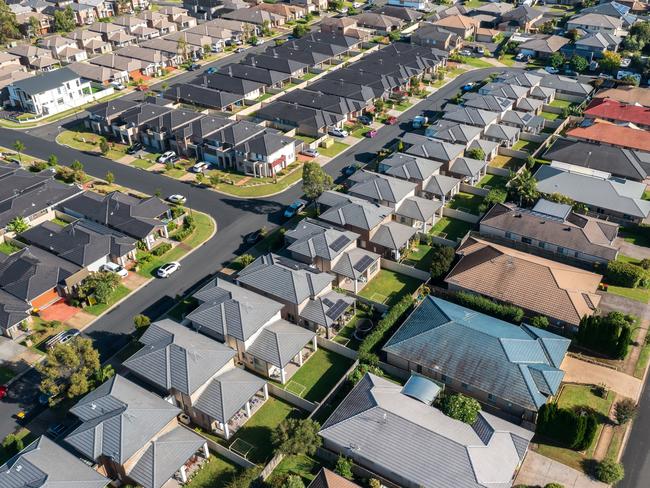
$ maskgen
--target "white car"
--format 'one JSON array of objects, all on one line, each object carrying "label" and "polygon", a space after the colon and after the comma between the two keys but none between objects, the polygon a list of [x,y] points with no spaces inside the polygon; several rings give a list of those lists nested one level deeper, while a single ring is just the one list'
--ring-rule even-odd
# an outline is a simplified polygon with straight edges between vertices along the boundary
[{"label": "white car", "polygon": [[558,69],[551,66],[548,66],[544,68],[547,73],[551,74],[555,74],[559,73],[559,71]]},{"label": "white car", "polygon": [[354,2],[352,5],[353,7],[357,9],[362,7],[362,3],[358,2]]},{"label": "white car", "polygon": [[202,162],[198,162],[191,167],[191,171],[195,173],[201,173],[209,168],[209,163],[201,161]]},{"label": "white car", "polygon": [[349,135],[348,131],[334,127],[329,129],[328,133],[333,136],[338,137],[346,137]]},{"label": "white car", "polygon": [[167,278],[181,267],[180,262],[171,262],[163,265],[159,267],[156,273],[158,277],[163,278]]},{"label": "white car", "polygon": [[163,163],[163,164],[169,161],[173,158],[176,157],[176,153],[173,151],[167,151],[160,156],[159,155],[158,161],[159,163]]},{"label": "white car", "polygon": [[172,203],[177,204],[184,204],[186,201],[186,197],[182,195],[178,194],[173,194],[168,197],[167,200]]},{"label": "white car", "polygon": [[121,277],[125,277],[128,276],[128,271],[122,266],[116,263],[108,262],[101,266],[100,270],[102,271],[111,272],[116,274]]},{"label": "white car", "polygon": [[315,158],[319,156],[319,152],[315,149],[308,148],[301,151],[301,153],[303,155]]},{"label": "white car", "polygon": [[110,84],[113,88],[119,91],[123,90],[127,87],[126,86],[119,82],[114,82]]}]

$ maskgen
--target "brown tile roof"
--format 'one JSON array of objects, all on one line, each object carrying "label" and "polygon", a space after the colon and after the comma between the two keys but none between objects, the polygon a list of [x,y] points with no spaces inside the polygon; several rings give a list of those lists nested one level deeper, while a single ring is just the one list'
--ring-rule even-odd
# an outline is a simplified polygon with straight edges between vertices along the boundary
[{"label": "brown tile roof", "polygon": [[318,474],[308,486],[308,488],[360,488],[358,485],[335,473],[326,468],[322,468]]},{"label": "brown tile roof", "polygon": [[650,90],[646,88],[634,87],[621,87],[619,88],[611,88],[599,91],[596,96],[599,98],[607,98],[619,101],[620,102],[632,104],[639,104],[650,108]]},{"label": "brown tile roof", "polygon": [[567,132],[567,136],[585,140],[603,143],[615,146],[650,152],[650,133],[647,131],[614,124],[603,121],[598,122],[586,127],[577,127]]},{"label": "brown tile roof", "polygon": [[592,314],[600,302],[600,296],[595,293],[603,276],[495,244],[470,236],[456,251],[462,257],[444,280],[449,284],[493,298],[569,324],[578,325],[583,316]]},{"label": "brown tile roof", "polygon": [[433,22],[434,26],[435,25],[458,28],[469,29],[473,26],[477,28],[480,24],[473,19],[469,17],[462,15],[452,15]]}]

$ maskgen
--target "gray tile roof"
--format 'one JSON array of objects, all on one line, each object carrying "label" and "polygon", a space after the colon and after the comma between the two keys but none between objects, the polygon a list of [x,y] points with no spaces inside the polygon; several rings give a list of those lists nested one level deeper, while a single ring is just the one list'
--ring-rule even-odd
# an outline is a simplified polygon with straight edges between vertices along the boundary
[{"label": "gray tile roof", "polygon": [[438,197],[447,196],[451,190],[459,184],[461,180],[448,176],[444,175],[434,175],[423,190],[434,195]]},{"label": "gray tile roof", "polygon": [[424,181],[436,172],[442,167],[442,163],[440,162],[403,153],[399,152],[393,154],[379,163],[381,171],[390,176],[402,179],[409,180]]},{"label": "gray tile roof", "polygon": [[354,304],[354,299],[334,291],[330,291],[322,296],[309,300],[300,313],[300,317],[324,327],[330,327],[339,319],[345,310]]},{"label": "gray tile roof", "polygon": [[493,95],[482,95],[470,92],[462,96],[462,104],[466,107],[470,107],[499,113],[512,108],[514,102],[508,98],[501,97]]},{"label": "gray tile roof", "polygon": [[426,136],[456,144],[467,144],[481,134],[482,129],[478,127],[467,125],[449,120],[440,119],[426,128]]},{"label": "gray tile roof", "polygon": [[[439,372],[455,380],[529,410],[538,410],[558,389],[565,373],[559,369],[570,343],[569,339],[525,325],[520,327],[429,295],[388,341],[384,347],[384,351]],[[544,381],[539,382],[535,372],[539,373]]]},{"label": "gray tile roof", "polygon": [[374,204],[360,198],[332,191],[326,191],[318,198],[318,203],[325,207],[329,207],[318,216],[322,220],[341,226],[349,226],[360,229],[366,230],[370,230],[374,228],[386,219],[392,213],[392,209],[381,205]]},{"label": "gray tile roof", "polygon": [[510,486],[516,469],[522,460],[533,433],[485,412],[480,412],[478,421],[472,426],[446,416],[440,411],[402,393],[402,386],[368,373],[348,395],[324,424],[320,434],[327,441],[338,446],[341,453],[370,468],[380,465],[393,482],[403,486],[420,486],[424,488],[448,488],[452,486],[460,488],[499,487],[504,488]]},{"label": "gray tile roof", "polygon": [[242,287],[217,277],[193,295],[200,303],[199,307],[186,316],[196,330],[215,333],[221,337],[231,336],[241,341],[246,341],[282,310],[282,304]]},{"label": "gray tile roof", "polygon": [[540,73],[520,72],[507,72],[495,78],[495,81],[499,81],[507,83],[512,85],[516,85],[526,87],[531,87],[539,85],[544,75]]},{"label": "gray tile roof", "polygon": [[316,333],[288,322],[282,319],[280,319],[265,327],[247,350],[247,353],[257,358],[265,361],[279,368],[285,367],[316,335]]},{"label": "gray tile roof", "polygon": [[464,107],[457,105],[448,105],[445,108],[443,116],[444,119],[483,128],[499,119],[497,113],[470,107]]},{"label": "gray tile roof", "polygon": [[401,216],[407,217],[422,222],[427,221],[433,217],[436,211],[438,211],[442,206],[442,202],[437,200],[432,200],[419,197],[409,197],[403,201],[401,205],[396,209],[395,214]]},{"label": "gray tile roof", "polygon": [[514,110],[509,110],[502,116],[501,121],[505,124],[511,124],[522,129],[526,129],[541,130],[545,124],[545,120],[543,117],[535,115],[531,113]]},{"label": "gray tile roof", "polygon": [[64,83],[81,78],[78,74],[66,67],[43,73],[11,83],[15,88],[19,89],[31,96],[61,87]]},{"label": "gray tile roof", "polygon": [[406,197],[416,189],[416,184],[401,179],[363,170],[356,173],[352,177],[363,178],[352,186],[349,191],[350,194],[373,201],[377,203],[388,202],[393,204],[398,203]]},{"label": "gray tile roof", "polygon": [[358,239],[359,235],[349,231],[336,229],[325,223],[307,218],[297,224],[295,228],[285,233],[285,238],[288,244],[287,250],[294,254],[312,260],[316,258],[321,258],[331,262],[337,257],[348,247]]},{"label": "gray tile roof", "polygon": [[477,176],[482,169],[489,164],[485,161],[464,157],[458,158],[451,164],[449,171],[453,173],[462,175],[463,176],[472,177]]},{"label": "gray tile roof", "polygon": [[485,129],[484,133],[486,137],[490,137],[496,139],[500,141],[510,141],[518,137],[520,130],[519,128],[508,126],[501,124],[491,124]]},{"label": "gray tile roof", "polygon": [[243,100],[244,95],[197,85],[185,83],[175,85],[163,92],[163,98],[176,102],[180,102],[221,110],[225,107]]},{"label": "gray tile roof", "polygon": [[227,423],[265,384],[265,380],[242,369],[235,367],[219,375],[211,381],[195,402],[194,408],[221,423]]},{"label": "gray tile roof", "polygon": [[397,250],[402,249],[417,232],[417,229],[394,221],[382,224],[371,238],[370,242],[384,247],[388,249]]},{"label": "gray tile roof", "polygon": [[117,463],[123,464],[142,448],[168,424],[177,416],[180,410],[161,398],[119,375],[116,375],[82,398],[70,411],[83,423],[64,439],[88,459],[95,460],[102,456],[113,457]]},{"label": "gray tile roof", "polygon": [[30,304],[0,289],[0,332],[4,333],[8,329],[18,324],[29,317],[29,312],[31,308]]},{"label": "gray tile roof", "polygon": [[339,275],[340,275],[353,279],[359,279],[372,264],[377,262],[380,258],[378,254],[359,248],[355,248],[345,253],[344,253],[331,270]]},{"label": "gray tile roof", "polygon": [[293,260],[273,254],[262,255],[238,274],[238,282],[251,289],[258,290],[266,295],[295,304],[301,304],[306,300],[317,295],[329,286],[335,277],[331,275]]},{"label": "gray tile roof", "polygon": [[487,95],[493,95],[499,97],[503,97],[515,100],[525,96],[528,92],[528,88],[517,85],[513,85],[501,82],[490,82],[480,88],[479,93]]},{"label": "gray tile roof", "polygon": [[489,141],[485,139],[479,139],[472,141],[469,145],[467,149],[470,150],[476,148],[481,148],[484,152],[487,155],[499,147],[499,143],[493,141]]},{"label": "gray tile roof", "polygon": [[535,112],[542,108],[544,104],[542,100],[534,98],[523,98],[517,102],[516,106],[517,110],[529,112]]},{"label": "gray tile roof", "polygon": [[403,138],[403,142],[410,146],[405,151],[407,154],[446,163],[463,154],[466,145],[447,142],[443,140],[434,139],[416,134],[407,134]]},{"label": "gray tile roof", "polygon": [[145,346],[125,361],[124,365],[163,391],[174,389],[190,396],[211,378],[232,361],[236,354],[234,350],[223,344],[209,339],[170,319],[166,319],[152,323],[139,340]]},{"label": "gray tile roof", "polygon": [[4,488],[62,488],[74,486],[76,488],[104,488],[110,481],[63,448],[45,436],[41,436],[18,453],[0,467],[0,485]]},{"label": "gray tile roof", "polygon": [[232,63],[219,68],[219,73],[260,83],[269,86],[289,80],[290,74],[263,68],[256,67],[245,64]]}]

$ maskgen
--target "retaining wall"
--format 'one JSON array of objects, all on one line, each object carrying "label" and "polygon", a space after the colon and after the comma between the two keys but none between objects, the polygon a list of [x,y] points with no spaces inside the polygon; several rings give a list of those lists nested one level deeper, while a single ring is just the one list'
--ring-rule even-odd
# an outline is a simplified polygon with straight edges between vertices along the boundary
[{"label": "retaining wall", "polygon": [[430,276],[427,272],[404,264],[389,260],[382,257],[380,258],[381,268],[398,273],[423,281],[427,281]]},{"label": "retaining wall", "polygon": [[463,192],[478,196],[485,197],[489,192],[490,191],[484,188],[478,188],[469,184],[462,182],[460,186],[460,191]]},{"label": "retaining wall", "polygon": [[245,469],[255,467],[255,464],[243,457],[234,452],[222,445],[207,437],[200,432],[198,432],[206,441],[210,450],[215,452],[222,456],[241,467]]},{"label": "retaining wall", "polygon": [[490,166],[488,165],[487,169],[487,173],[489,174],[508,177],[510,175],[510,171],[508,169]]},{"label": "retaining wall", "polygon": [[524,151],[516,150],[509,148],[499,147],[498,152],[500,155],[512,157],[525,160],[529,157],[529,153]]},{"label": "retaining wall", "polygon": [[475,215],[470,213],[459,210],[446,207],[443,207],[443,216],[445,216],[453,218],[474,224],[480,220],[480,216]]},{"label": "retaining wall", "polygon": [[543,143],[549,136],[549,134],[534,134],[526,132],[521,132],[520,135],[520,139],[522,140],[529,141],[537,143]]},{"label": "retaining wall", "polygon": [[343,345],[331,340],[325,338],[317,335],[317,342],[318,346],[322,348],[340,355],[352,360],[356,360],[358,356],[358,352],[351,349]]},{"label": "retaining wall", "polygon": [[281,399],[294,406],[301,409],[311,413],[317,408],[317,404],[300,397],[286,390],[281,388],[270,382],[268,382],[268,389],[270,394]]}]

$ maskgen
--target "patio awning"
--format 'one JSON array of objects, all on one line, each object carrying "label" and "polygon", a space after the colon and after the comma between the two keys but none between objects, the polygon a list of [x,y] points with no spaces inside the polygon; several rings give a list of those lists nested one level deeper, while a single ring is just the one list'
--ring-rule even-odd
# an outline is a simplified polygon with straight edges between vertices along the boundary
[{"label": "patio awning", "polygon": [[248,349],[247,353],[276,367],[283,368],[315,337],[316,333],[288,322],[286,320],[280,319],[262,330],[257,338]]},{"label": "patio awning", "polygon": [[329,327],[333,325],[349,307],[353,305],[355,299],[334,291],[332,291],[323,296],[309,300],[300,314],[301,317],[309,321],[325,327]]},{"label": "patio awning", "polygon": [[332,269],[333,272],[351,279],[358,280],[372,264],[377,262],[380,258],[379,254],[374,253],[360,248],[355,248],[345,252]]}]

